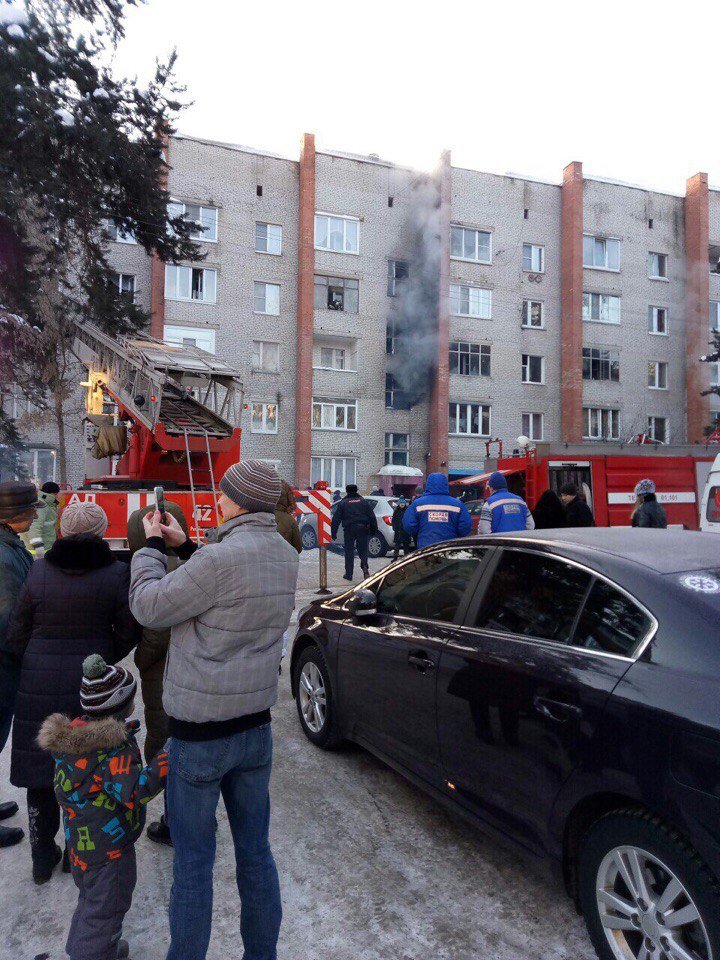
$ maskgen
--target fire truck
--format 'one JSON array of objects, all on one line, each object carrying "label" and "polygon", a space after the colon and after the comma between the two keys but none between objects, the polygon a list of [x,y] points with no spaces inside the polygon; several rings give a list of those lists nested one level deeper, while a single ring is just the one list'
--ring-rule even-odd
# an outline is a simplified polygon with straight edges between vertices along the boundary
[{"label": "fire truck", "polygon": [[74,352],[87,371],[86,402],[86,478],[81,488],[63,494],[63,505],[88,499],[102,506],[110,520],[106,538],[114,550],[126,550],[127,519],[134,510],[155,502],[153,487],[163,485],[168,499],[177,503],[185,512],[191,537],[200,542],[205,530],[218,525],[216,482],[230,465],[240,460],[241,430],[237,425],[243,401],[243,387],[237,371],[213,355],[193,346],[171,344],[149,336],[137,339],[111,337],[90,323],[77,324]]},{"label": "fire truck", "polygon": [[[483,497],[485,484],[492,471],[497,469],[506,476],[509,489],[523,496],[532,510],[544,490],[558,491],[564,483],[573,483],[591,506],[597,526],[629,526],[635,501],[634,486],[642,478],[651,478],[656,484],[657,498],[666,510],[669,525],[694,530],[700,529],[700,508],[707,479],[717,452],[717,440],[703,445],[672,446],[647,442],[645,437],[637,437],[626,443],[598,442],[577,444],[529,443],[520,445],[508,455],[503,453],[503,443],[497,439],[487,444],[486,472],[455,481],[450,487],[455,495]],[[497,448],[497,457],[489,456]]]}]

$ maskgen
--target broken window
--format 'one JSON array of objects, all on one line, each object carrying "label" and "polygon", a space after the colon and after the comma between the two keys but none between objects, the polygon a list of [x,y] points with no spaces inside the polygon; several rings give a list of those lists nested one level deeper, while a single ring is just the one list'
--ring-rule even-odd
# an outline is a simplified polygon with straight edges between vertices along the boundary
[{"label": "broken window", "polygon": [[388,260],[387,297],[396,297],[400,291],[402,285],[402,281],[407,279],[409,275],[409,265],[407,262],[398,260]]},{"label": "broken window", "polygon": [[587,347],[583,349],[583,358],[582,375],[584,380],[619,382],[619,355],[617,351],[599,348]]},{"label": "broken window", "polygon": [[449,354],[449,373],[465,376],[490,376],[490,346],[464,342],[451,342]]},{"label": "broken window", "polygon": [[391,355],[395,353],[396,327],[394,321],[388,321],[386,325],[386,354]]},{"label": "broken window", "polygon": [[405,410],[410,409],[411,404],[405,391],[400,388],[396,379],[391,373],[386,373],[385,406],[389,409],[398,409]]},{"label": "broken window", "polygon": [[357,280],[316,275],[314,279],[314,303],[315,309],[329,309],[354,314],[358,314],[359,304],[359,281]]}]

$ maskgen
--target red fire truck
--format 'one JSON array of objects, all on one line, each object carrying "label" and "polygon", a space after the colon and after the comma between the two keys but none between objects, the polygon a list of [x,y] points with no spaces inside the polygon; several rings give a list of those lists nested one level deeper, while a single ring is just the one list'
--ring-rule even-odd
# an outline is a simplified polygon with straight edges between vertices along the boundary
[{"label": "red fire truck", "polygon": [[86,380],[87,440],[86,479],[81,488],[63,494],[64,505],[79,500],[93,500],[102,506],[110,520],[106,538],[114,549],[126,549],[127,519],[134,510],[154,502],[154,486],[164,486],[168,499],[179,504],[187,517],[191,536],[200,540],[204,530],[218,525],[216,482],[230,465],[240,460],[241,431],[237,426],[244,391],[238,373],[230,366],[197,347],[170,344],[148,336],[142,339],[112,338],[90,324],[78,324],[74,351],[89,373]]},{"label": "red fire truck", "polygon": [[[545,489],[557,490],[568,481],[576,485],[591,507],[598,527],[629,525],[635,500],[634,487],[639,480],[649,477],[655,482],[658,500],[666,510],[669,524],[697,531],[700,526],[699,511],[707,478],[717,451],[717,444],[676,446],[644,443],[640,437],[636,442],[565,444],[540,443],[515,450],[509,455],[503,455],[502,445],[498,440],[498,457],[486,459],[486,472],[460,479],[451,485],[454,495],[472,490],[478,498],[484,496],[484,486],[491,472],[496,469],[507,477],[509,489],[524,496],[531,510]],[[488,454],[494,449],[488,443]]]}]

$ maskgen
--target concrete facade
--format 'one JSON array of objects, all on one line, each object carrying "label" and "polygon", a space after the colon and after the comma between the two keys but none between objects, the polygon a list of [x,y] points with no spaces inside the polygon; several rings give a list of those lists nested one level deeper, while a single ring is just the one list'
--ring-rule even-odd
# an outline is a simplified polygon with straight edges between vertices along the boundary
[{"label": "concrete facade", "polygon": [[[134,274],[137,300],[152,313],[151,332],[206,344],[239,369],[245,385],[243,456],[272,460],[285,478],[305,486],[336,460],[336,472],[326,479],[340,483],[342,461],[354,464],[361,489],[384,464],[387,434],[407,438],[407,464],[424,472],[431,467],[458,473],[483,469],[487,439],[499,438],[512,448],[533,414],[532,427],[544,441],[577,441],[587,435],[587,408],[618,411],[620,440],[648,430],[648,417],[662,418],[671,444],[700,439],[720,401],[698,396],[710,381],[710,370],[693,359],[705,352],[716,301],[720,301],[720,275],[710,272],[707,249],[720,244],[720,195],[700,173],[689,180],[687,198],[583,175],[581,163],[568,165],[561,184],[450,167],[450,154],[444,154],[436,174],[440,197],[441,248],[438,371],[424,398],[409,410],[386,408],[386,324],[393,303],[387,292],[389,260],[412,260],[411,223],[413,192],[422,175],[378,158],[315,150],[313,135],[304,137],[299,161],[240,147],[175,135],[170,141],[168,189],[174,200],[217,209],[217,241],[201,243],[205,258],[202,267],[216,270],[217,292],[214,304],[165,296],[165,267],[133,244],[113,243],[111,257],[119,272]],[[318,249],[314,235],[314,213],[353,219],[360,237],[357,252]],[[315,305],[314,277],[329,277],[358,286],[357,313]],[[448,368],[448,345],[459,342],[490,348],[490,375],[463,375]],[[448,430],[448,403],[490,407],[490,426],[481,437]],[[313,423],[313,400],[358,403],[355,430]],[[619,380],[583,380],[582,348],[609,350],[619,361]],[[474,259],[452,255],[451,227],[490,233],[490,257]],[[619,267],[612,269],[583,266],[583,236],[619,241]],[[491,291],[490,318],[461,315],[449,290],[458,286]],[[583,293],[620,298],[620,323],[596,322],[583,319]],[[256,252],[256,222],[282,226],[281,253]],[[279,315],[256,311],[255,283],[279,285]],[[270,405],[277,412],[275,433],[253,431],[252,403]],[[255,369],[256,340],[279,350],[278,370]],[[542,358],[542,383],[522,382],[523,356]],[[542,303],[542,327],[523,324],[523,302]],[[666,333],[649,331],[648,310],[653,306],[666,310]],[[651,279],[648,258],[652,252],[666,256],[667,278]],[[524,243],[542,248],[542,270],[524,263]],[[663,363],[666,387],[650,387],[648,363]],[[331,369],[323,358],[334,349],[344,349],[344,369]],[[81,480],[80,458],[72,456],[73,482]]]}]

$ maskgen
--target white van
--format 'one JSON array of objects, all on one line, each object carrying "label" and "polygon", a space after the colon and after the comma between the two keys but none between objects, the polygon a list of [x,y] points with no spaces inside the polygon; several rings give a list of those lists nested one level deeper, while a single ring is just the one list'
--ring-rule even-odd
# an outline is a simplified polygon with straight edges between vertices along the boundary
[{"label": "white van", "polygon": [[702,500],[700,520],[700,530],[705,532],[720,533],[720,453],[714,461],[706,483]]}]

